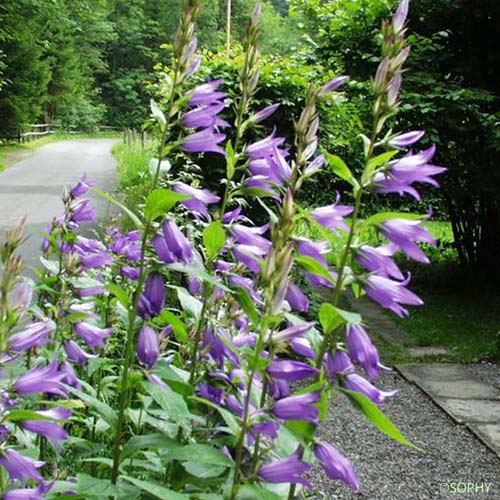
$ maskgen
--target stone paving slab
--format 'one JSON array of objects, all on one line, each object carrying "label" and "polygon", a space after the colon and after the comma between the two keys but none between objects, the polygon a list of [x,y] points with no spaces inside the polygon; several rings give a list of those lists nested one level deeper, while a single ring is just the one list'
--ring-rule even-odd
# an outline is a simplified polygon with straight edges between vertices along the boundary
[{"label": "stone paving slab", "polygon": [[418,346],[416,347],[409,347],[407,350],[408,355],[414,358],[427,357],[447,356],[450,355],[451,350],[445,347],[433,346]]},{"label": "stone paving slab", "polygon": [[494,424],[481,424],[473,423],[468,425],[469,429],[475,434],[490,448],[500,457],[500,423]]},{"label": "stone paving slab", "polygon": [[414,383],[424,392],[441,408],[457,422],[465,425],[500,457],[500,391],[476,378],[464,366],[457,364],[435,363],[437,364],[406,364],[396,365],[396,369],[409,381]]}]

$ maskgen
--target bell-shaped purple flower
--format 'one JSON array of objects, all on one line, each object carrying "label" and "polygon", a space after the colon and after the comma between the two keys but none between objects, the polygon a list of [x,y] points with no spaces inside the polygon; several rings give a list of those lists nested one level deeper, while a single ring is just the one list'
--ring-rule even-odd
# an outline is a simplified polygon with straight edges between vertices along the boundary
[{"label": "bell-shaped purple flower", "polygon": [[401,0],[397,10],[393,17],[393,25],[395,33],[400,33],[406,21],[408,15],[409,7],[409,0]]},{"label": "bell-shaped purple flower", "polygon": [[268,375],[273,378],[292,382],[304,379],[309,377],[316,376],[319,372],[316,368],[306,363],[297,361],[285,360],[275,361],[268,366],[267,371]]},{"label": "bell-shaped purple flower", "polygon": [[8,342],[9,349],[14,352],[21,352],[32,348],[33,347],[43,345],[49,341],[49,336],[56,330],[56,326],[54,322],[49,320],[36,322],[29,325],[23,330],[9,337]]},{"label": "bell-shaped purple flower", "polygon": [[341,480],[351,487],[355,491],[360,491],[360,484],[353,465],[339,450],[330,444],[325,442],[318,442],[314,447],[314,453],[325,471],[328,477],[333,480]]},{"label": "bell-shaped purple flower", "polygon": [[181,182],[178,182],[173,185],[172,190],[178,193],[192,196],[190,198],[181,202],[181,204],[191,211],[199,213],[207,219],[210,217],[207,209],[207,205],[217,203],[220,201],[220,197],[216,196],[206,189],[198,189]]},{"label": "bell-shaped purple flower", "polygon": [[139,298],[137,309],[138,314],[143,318],[150,318],[158,316],[161,312],[165,304],[165,284],[162,275],[158,273],[151,273],[146,280],[144,291]]},{"label": "bell-shaped purple flower", "polygon": [[335,91],[345,83],[349,78],[349,77],[344,75],[344,76],[337,77],[329,81],[325,84],[322,87],[319,94],[320,97],[323,97],[334,91]]},{"label": "bell-shaped purple flower", "polygon": [[139,363],[148,369],[151,369],[155,364],[159,356],[159,341],[158,336],[154,330],[146,324],[140,331],[137,344],[136,355]]},{"label": "bell-shaped purple flower", "polygon": [[71,205],[71,211],[70,222],[80,223],[83,222],[93,222],[96,217],[96,213],[95,209],[89,206],[90,200],[88,199],[81,199],[83,200],[74,201]]},{"label": "bell-shaped purple flower", "polygon": [[193,251],[191,245],[174,221],[166,220],[163,226],[163,234],[155,237],[152,242],[159,259],[168,264],[176,262],[182,263],[186,265],[192,261],[193,257]]},{"label": "bell-shaped purple flower", "polygon": [[213,104],[219,102],[227,96],[224,92],[220,92],[216,90],[221,84],[223,80],[214,80],[207,83],[200,85],[194,90],[188,103],[189,107],[204,106]]},{"label": "bell-shaped purple flower", "polygon": [[285,420],[303,420],[318,424],[319,413],[318,409],[314,404],[319,402],[321,398],[320,392],[316,391],[296,396],[292,396],[286,397],[275,402],[272,412],[278,418]]},{"label": "bell-shaped purple flower", "polygon": [[289,283],[286,293],[285,298],[289,305],[292,310],[307,313],[309,309],[309,300],[307,297],[297,285],[293,283]]},{"label": "bell-shaped purple flower", "polygon": [[258,476],[266,482],[271,483],[298,483],[310,488],[312,487],[311,483],[300,475],[311,470],[310,464],[298,458],[298,451],[295,451],[290,457],[272,462],[268,462],[261,467],[258,472]]},{"label": "bell-shaped purple flower", "polygon": [[51,441],[55,448],[59,451],[61,450],[61,441],[68,439],[68,433],[59,425],[53,422],[49,421],[39,421],[33,420],[31,421],[25,421],[20,424],[22,428],[26,430],[42,436]]},{"label": "bell-shaped purple flower", "polygon": [[396,136],[389,140],[389,144],[393,147],[399,149],[409,147],[417,142],[425,135],[425,131],[412,131]]},{"label": "bell-shaped purple flower", "polygon": [[408,315],[408,311],[399,304],[418,305],[422,305],[423,301],[416,295],[405,287],[409,283],[410,277],[401,282],[374,275],[367,277],[365,286],[363,287],[369,297],[376,301],[383,307],[392,311],[399,316],[403,317]]},{"label": "bell-shaped purple flower", "polygon": [[228,126],[228,123],[218,118],[218,114],[225,108],[225,104],[217,102],[217,103],[208,105],[194,109],[185,113],[182,119],[183,125],[187,128],[191,129],[202,128],[208,128]]},{"label": "bell-shaped purple flower", "polygon": [[19,377],[13,385],[13,388],[18,395],[22,396],[40,393],[63,396],[61,397],[67,397],[66,389],[64,383],[66,374],[58,370],[57,360],[54,360],[43,368],[37,367],[33,368]]},{"label": "bell-shaped purple flower", "polygon": [[347,343],[352,360],[360,364],[364,369],[367,374],[369,379],[374,380],[379,374],[380,368],[389,369],[380,363],[379,355],[377,349],[373,343],[365,330],[361,325],[352,324],[347,327]]},{"label": "bell-shaped purple flower", "polygon": [[217,405],[221,405],[224,397],[224,390],[216,387],[212,385],[203,382],[197,385],[197,392],[201,397],[210,401]]},{"label": "bell-shaped purple flower", "polygon": [[337,196],[337,200],[335,204],[314,209],[310,215],[322,226],[335,232],[339,229],[346,231],[348,231],[348,227],[344,220],[345,217],[352,213],[353,209],[352,207],[344,205],[338,205],[339,196]]},{"label": "bell-shaped purple flower", "polygon": [[287,342],[298,337],[302,336],[314,327],[316,323],[314,322],[306,322],[294,325],[278,332],[274,332],[272,338],[274,342],[281,343]]},{"label": "bell-shaped purple flower", "polygon": [[440,186],[433,177],[446,171],[446,168],[433,165],[429,163],[435,152],[435,145],[417,154],[409,154],[397,160],[391,161],[387,172],[378,172],[373,179],[378,193],[398,193],[402,195],[406,193],[412,195],[415,199],[420,200],[420,195],[417,190],[413,187],[413,183],[426,183],[435,186]]},{"label": "bell-shaped purple flower", "polygon": [[87,193],[88,191],[95,183],[87,177],[86,173],[80,180],[70,191],[70,195],[74,198],[81,196]]},{"label": "bell-shaped purple flower", "polygon": [[26,480],[33,480],[39,482],[43,482],[43,478],[38,469],[44,465],[44,462],[31,459],[20,454],[16,451],[8,448],[1,451],[0,463],[7,472],[11,480],[17,480],[22,482]]},{"label": "bell-shaped purple flower", "polygon": [[9,304],[10,308],[16,312],[16,314],[21,315],[27,310],[30,305],[32,301],[33,293],[33,286],[31,281],[27,279],[22,279],[15,287],[13,291],[9,294],[8,299]]},{"label": "bell-shaped purple flower", "polygon": [[327,371],[329,378],[332,379],[336,378],[337,375],[345,375],[349,373],[354,373],[355,369],[350,358],[346,352],[340,349],[337,349],[334,354],[330,353],[326,353],[324,360],[324,365]]},{"label": "bell-shaped purple flower", "polygon": [[362,245],[358,250],[356,259],[364,268],[381,276],[389,278],[393,278],[399,280],[403,280],[404,276],[399,268],[391,257],[397,252],[398,248],[395,244],[391,243],[392,244],[384,245],[377,247],[372,247],[368,245]]},{"label": "bell-shaped purple flower", "polygon": [[344,384],[347,389],[358,392],[364,395],[377,405],[382,406],[386,399],[396,394],[397,390],[389,391],[383,391],[375,387],[367,380],[361,376],[355,373],[353,374],[347,374],[344,379]]},{"label": "bell-shaped purple flower", "polygon": [[204,129],[206,130],[199,131],[185,137],[182,143],[182,148],[188,153],[205,153],[212,152],[226,156],[226,152],[218,144],[225,140],[226,135],[222,134],[214,133],[212,129]]},{"label": "bell-shaped purple flower", "polygon": [[2,498],[2,500],[44,500],[47,498],[45,494],[53,487],[54,483],[53,481],[49,483],[44,483],[40,484],[37,488],[21,488],[13,490],[6,492]]},{"label": "bell-shaped purple flower", "polygon": [[299,338],[293,338],[290,343],[292,348],[294,352],[300,355],[310,359],[316,359],[316,355],[313,350],[311,344],[309,340],[305,338],[297,337]]},{"label": "bell-shaped purple flower", "polygon": [[399,247],[408,257],[420,262],[427,263],[430,261],[423,251],[418,247],[417,242],[424,242],[433,245],[437,244],[429,232],[421,226],[422,220],[396,219],[392,219],[381,224],[381,233],[389,240]]},{"label": "bell-shaped purple flower", "polygon": [[69,360],[83,367],[86,363],[87,359],[95,358],[97,356],[88,353],[80,347],[77,343],[72,340],[65,342],[64,347],[67,356]]},{"label": "bell-shaped purple flower", "polygon": [[250,120],[254,123],[259,123],[263,121],[272,115],[280,105],[279,102],[278,104],[274,104],[267,106],[254,114],[250,117]]},{"label": "bell-shaped purple flower", "polygon": [[75,332],[90,348],[94,349],[98,347],[103,348],[105,347],[104,341],[110,336],[113,330],[111,327],[105,328],[101,328],[89,323],[85,322],[79,322],[74,327]]}]

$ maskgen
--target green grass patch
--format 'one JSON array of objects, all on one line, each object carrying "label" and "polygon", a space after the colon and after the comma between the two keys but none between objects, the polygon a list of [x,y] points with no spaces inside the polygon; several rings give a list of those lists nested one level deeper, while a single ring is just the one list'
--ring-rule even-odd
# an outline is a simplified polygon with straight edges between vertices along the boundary
[{"label": "green grass patch", "polygon": [[413,308],[409,317],[402,320],[396,320],[408,335],[412,343],[417,346],[445,346],[452,350],[451,358],[455,361],[466,363],[486,359],[500,361],[500,294],[479,294],[464,290],[463,292],[426,289],[419,292],[425,301],[423,307]]},{"label": "green grass patch", "polygon": [[149,163],[152,156],[151,152],[147,150],[143,150],[140,144],[134,145],[130,145],[121,143],[114,146],[112,152],[117,161],[118,187],[122,200],[126,206],[134,212],[137,212],[137,207],[143,203],[151,182],[151,176],[149,172]]}]

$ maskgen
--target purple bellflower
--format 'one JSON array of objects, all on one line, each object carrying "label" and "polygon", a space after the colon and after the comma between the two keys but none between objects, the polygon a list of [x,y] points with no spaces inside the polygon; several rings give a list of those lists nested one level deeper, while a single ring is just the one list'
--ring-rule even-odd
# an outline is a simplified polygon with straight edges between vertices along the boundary
[{"label": "purple bellflower", "polygon": [[311,483],[300,475],[311,470],[310,464],[298,458],[298,450],[290,456],[290,457],[265,464],[259,469],[258,476],[266,482],[271,483],[298,483],[310,488],[312,487]]},{"label": "purple bellflower", "polygon": [[72,340],[65,342],[64,347],[67,356],[70,361],[75,363],[83,367],[86,363],[87,359],[95,358],[97,356],[88,353],[84,350],[75,342]]},{"label": "purple bellflower", "polygon": [[447,168],[433,165],[428,163],[434,155],[435,149],[435,145],[417,154],[409,154],[399,159],[390,162],[388,173],[378,172],[374,178],[374,183],[379,193],[398,193],[402,195],[405,193],[412,195],[415,199],[420,200],[420,195],[417,190],[413,187],[413,183],[426,183],[435,186],[439,185],[433,177],[444,172]]},{"label": "purple bellflower", "polygon": [[377,274],[382,277],[393,278],[397,280],[404,280],[404,275],[403,274],[392,258],[398,249],[397,245],[390,243],[390,244],[377,247],[373,247],[366,245],[362,245],[358,250],[356,260],[366,269]]},{"label": "purple bellflower", "polygon": [[44,483],[40,484],[37,488],[22,488],[6,492],[2,498],[2,500],[46,500],[46,494],[53,486],[54,482],[49,483]]},{"label": "purple bellflower", "polygon": [[136,353],[139,363],[148,369],[151,369],[155,364],[159,356],[159,341],[158,336],[154,330],[146,324],[140,331],[138,339]]},{"label": "purple bellflower", "polygon": [[410,146],[414,144],[419,141],[425,135],[425,131],[412,131],[396,136],[389,140],[389,144],[393,147],[399,149],[405,148]]},{"label": "purple bellflower", "polygon": [[392,219],[381,224],[381,233],[390,241],[396,245],[410,258],[419,262],[428,263],[429,259],[416,243],[418,242],[424,242],[435,246],[436,242],[426,229],[421,226],[422,220]]},{"label": "purple bellflower", "polygon": [[61,451],[61,441],[68,439],[68,433],[59,425],[53,422],[49,421],[26,421],[21,423],[21,427],[24,429],[44,437],[50,441],[59,452]]},{"label": "purple bellflower", "polygon": [[364,328],[360,325],[350,324],[347,329],[347,343],[352,360],[360,364],[364,369],[369,379],[374,380],[379,374],[380,368],[389,370],[389,368],[381,364],[380,361],[378,352]]},{"label": "purple bellflower", "polygon": [[181,182],[178,182],[173,185],[172,190],[178,193],[191,196],[191,198],[181,202],[181,204],[191,211],[199,213],[207,219],[210,217],[207,209],[207,205],[217,203],[220,201],[220,197],[213,194],[207,189],[198,189]]},{"label": "purple bellflower", "polygon": [[143,318],[150,318],[158,316],[161,312],[165,304],[165,284],[162,275],[158,273],[151,273],[146,280],[144,291],[139,298],[137,309],[138,314]]},{"label": "purple bellflower", "polygon": [[383,391],[377,388],[360,375],[353,373],[355,374],[347,374],[344,379],[344,384],[347,389],[361,393],[368,398],[374,403],[381,406],[385,403],[386,399],[396,394],[397,390],[389,391]]},{"label": "purple bellflower", "polygon": [[366,285],[363,287],[369,297],[376,301],[384,308],[391,310],[400,317],[408,316],[408,311],[399,304],[418,305],[422,305],[423,301],[419,297],[405,287],[410,281],[410,276],[405,280],[401,282],[375,275],[371,275],[366,278]]},{"label": "purple bellflower", "polygon": [[345,217],[352,213],[353,209],[352,207],[344,205],[338,205],[339,195],[337,195],[337,199],[335,204],[314,209],[310,214],[320,225],[335,232],[339,229],[346,231],[348,231],[348,227],[344,220]]},{"label": "purple bellflower", "polygon": [[293,283],[289,283],[286,292],[285,298],[289,305],[292,310],[307,313],[309,309],[309,301],[307,297],[297,285]]},{"label": "purple bellflower", "polygon": [[279,102],[278,104],[274,104],[267,106],[254,114],[250,117],[250,119],[254,124],[259,123],[263,121],[272,115],[277,109],[280,105]]},{"label": "purple bellflower", "polygon": [[188,153],[205,153],[212,152],[226,156],[226,153],[218,144],[226,139],[226,135],[214,133],[211,129],[206,129],[199,132],[194,133],[185,137],[182,143],[182,148]]},{"label": "purple bellflower", "polygon": [[2,465],[7,472],[11,480],[17,480],[22,481],[29,479],[39,482],[43,482],[43,478],[38,469],[45,464],[41,461],[37,461],[19,454],[17,451],[10,449],[6,449],[1,451],[0,461],[0,465]]},{"label": "purple bellflower", "polygon": [[70,191],[70,195],[74,198],[76,198],[83,195],[87,193],[90,188],[94,185],[94,182],[88,178],[86,174],[80,179],[80,180]]},{"label": "purple bellflower", "polygon": [[314,404],[319,402],[321,398],[320,392],[316,391],[296,396],[292,396],[286,397],[275,402],[273,408],[273,414],[278,418],[285,420],[302,420],[311,422],[315,424],[319,423],[319,412],[317,408]]},{"label": "purple bellflower", "polygon": [[334,91],[335,91],[343,85],[349,78],[349,77],[344,75],[344,76],[337,77],[329,81],[321,87],[320,94],[319,92],[319,97],[323,97]]},{"label": "purple bellflower", "polygon": [[58,370],[57,360],[54,360],[46,366],[41,368],[37,367],[33,368],[19,377],[12,386],[18,395],[22,396],[41,393],[56,395],[67,397],[66,389],[63,381],[66,379],[66,373]]},{"label": "purple bellflower", "polygon": [[105,328],[101,328],[86,322],[80,322],[74,325],[74,329],[75,333],[94,351],[97,347],[104,348],[105,346],[104,341],[110,336],[113,330],[111,327]]},{"label": "purple bellflower", "polygon": [[342,480],[355,491],[360,491],[360,484],[352,463],[336,448],[330,444],[325,442],[318,442],[314,447],[314,453],[325,471],[328,477],[333,480]]},{"label": "purple bellflower", "polygon": [[193,251],[191,245],[187,239],[176,224],[176,223],[170,220],[166,220],[163,226],[163,234],[155,237],[152,242],[159,259],[168,264],[176,262],[182,263],[186,265],[192,261],[193,257]]},{"label": "purple bellflower", "polygon": [[268,375],[273,378],[293,382],[317,375],[319,372],[316,368],[304,362],[285,360],[278,361],[275,361],[268,366],[267,371]]},{"label": "purple bellflower", "polygon": [[10,336],[8,340],[9,350],[16,352],[21,352],[32,348],[33,347],[43,345],[49,341],[49,337],[56,329],[55,323],[49,320],[36,322],[29,325],[22,331]]},{"label": "purple bellflower", "polygon": [[350,373],[354,373],[355,368],[348,354],[344,351],[340,349],[337,349],[334,354],[330,353],[326,353],[324,360],[324,365],[327,371],[329,378],[333,379],[338,375],[345,375]]}]

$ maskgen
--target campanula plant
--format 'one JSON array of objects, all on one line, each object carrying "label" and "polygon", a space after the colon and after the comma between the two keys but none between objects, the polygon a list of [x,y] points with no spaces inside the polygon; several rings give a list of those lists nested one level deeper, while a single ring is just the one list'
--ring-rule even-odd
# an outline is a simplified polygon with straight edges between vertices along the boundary
[{"label": "campanula plant", "polygon": [[[295,120],[295,141],[288,145],[271,123],[279,102],[256,110],[254,98],[259,85],[259,5],[252,14],[243,43],[245,57],[240,72],[240,94],[227,98],[222,80],[214,79],[198,85],[190,83],[202,63],[193,29],[200,7],[198,0],[187,0],[175,39],[173,64],[163,72],[157,101],[152,101],[150,126],[158,149],[151,163],[151,185],[141,210],[136,213],[105,193],[96,192],[118,206],[136,227],[125,234],[118,228],[106,228],[103,235],[84,236],[79,229],[96,216],[86,195],[93,185],[85,176],[63,196],[64,212],[47,228],[35,290],[19,277],[21,264],[14,254],[22,239],[20,230],[9,235],[2,254],[3,270],[0,294],[0,338],[4,378],[0,458],[3,498],[99,498],[224,499],[253,498],[294,500],[302,488],[315,488],[308,473],[317,462],[331,480],[342,481],[357,492],[362,488],[354,465],[335,446],[318,438],[333,390],[351,398],[376,427],[405,445],[412,446],[381,411],[395,391],[382,391],[374,384],[384,366],[360,315],[340,307],[349,289],[357,297],[364,294],[401,317],[409,313],[406,306],[423,303],[408,287],[410,278],[392,259],[400,251],[412,260],[427,261],[418,243],[434,243],[422,224],[430,215],[379,213],[360,219],[364,196],[374,191],[419,197],[418,183],[436,184],[435,176],[445,169],[431,164],[435,149],[413,151],[424,132],[394,132],[388,125],[399,103],[403,66],[409,52],[405,39],[408,0],[402,1],[393,19],[383,25],[382,60],[373,81],[374,97],[372,129],[362,137],[366,165],[358,178],[340,158],[320,148],[318,104],[344,88],[346,75],[321,84],[311,82],[303,111]],[[346,182],[352,193],[331,193],[331,204],[305,209],[297,201],[301,187],[326,167]],[[216,193],[200,184],[199,158],[224,160],[225,174]],[[310,311],[309,297],[300,287],[305,279],[326,298],[317,312]],[[318,227],[328,238],[318,241],[299,236],[298,226]],[[362,240],[368,228],[375,229],[386,242],[377,248]],[[268,221],[256,225],[250,207],[260,206]],[[31,437],[21,440],[14,427]]]}]

